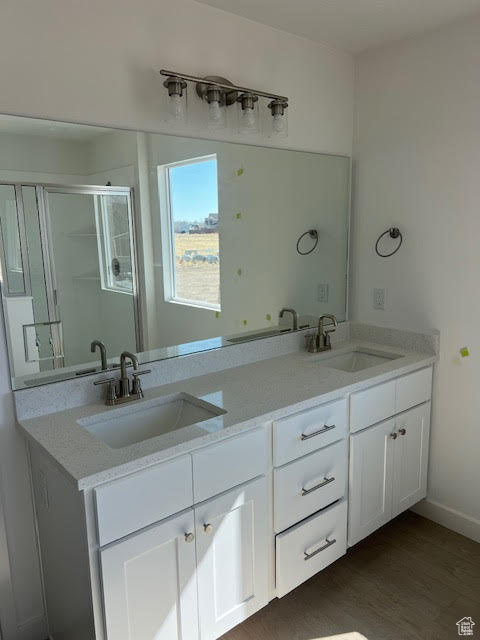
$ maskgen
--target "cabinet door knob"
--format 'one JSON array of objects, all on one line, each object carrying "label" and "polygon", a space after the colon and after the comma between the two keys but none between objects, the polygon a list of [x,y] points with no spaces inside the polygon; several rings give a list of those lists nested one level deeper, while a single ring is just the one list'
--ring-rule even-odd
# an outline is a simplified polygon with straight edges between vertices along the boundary
[{"label": "cabinet door knob", "polygon": [[210,533],[213,531],[213,525],[209,523],[203,525],[205,533],[209,534]]},{"label": "cabinet door knob", "polygon": [[396,438],[397,440],[398,434],[396,432],[392,432],[390,435],[391,438],[395,440]]},{"label": "cabinet door knob", "polygon": [[193,542],[194,538],[194,534],[190,532],[191,533],[185,533],[185,540],[188,544],[189,543]]},{"label": "cabinet door knob", "polygon": [[401,428],[400,427],[399,432],[402,436],[406,435],[407,431],[406,432],[406,428]]}]

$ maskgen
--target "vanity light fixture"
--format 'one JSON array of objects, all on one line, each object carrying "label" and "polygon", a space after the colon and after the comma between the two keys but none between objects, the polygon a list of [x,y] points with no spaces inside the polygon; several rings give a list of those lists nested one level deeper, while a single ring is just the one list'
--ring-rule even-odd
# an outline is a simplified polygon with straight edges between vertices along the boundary
[{"label": "vanity light fixture", "polygon": [[175,75],[171,75],[164,81],[163,85],[167,88],[169,97],[168,108],[169,119],[178,122],[182,122],[186,121],[187,110],[186,105],[186,94],[187,82],[182,78]]},{"label": "vanity light fixture", "polygon": [[239,132],[245,134],[256,133],[258,130],[258,116],[256,106],[258,102],[258,96],[252,93],[244,92],[237,99],[240,107],[239,112]]},{"label": "vanity light fixture", "polygon": [[210,84],[207,88],[205,98],[209,106],[208,123],[208,127],[214,129],[220,129],[226,127],[225,98],[225,90],[216,87]]},{"label": "vanity light fixture", "polygon": [[286,110],[288,106],[288,101],[281,99],[275,99],[270,102],[268,106],[271,111],[272,118],[271,125],[271,135],[275,137],[287,137],[287,117]]},{"label": "vanity light fixture", "polygon": [[271,111],[271,125],[268,130],[269,135],[282,137],[287,135],[286,109],[288,105],[288,97],[235,85],[225,78],[217,76],[207,76],[203,78],[162,69],[159,74],[167,77],[163,84],[167,88],[169,96],[169,112],[176,121],[186,120],[186,88],[188,83],[195,83],[197,95],[208,103],[208,117],[207,124],[208,128],[220,129],[226,126],[226,109],[233,104],[238,103],[239,115],[239,124],[238,128],[241,133],[257,133],[260,127],[259,109],[264,107],[263,98],[271,101],[266,105]]}]

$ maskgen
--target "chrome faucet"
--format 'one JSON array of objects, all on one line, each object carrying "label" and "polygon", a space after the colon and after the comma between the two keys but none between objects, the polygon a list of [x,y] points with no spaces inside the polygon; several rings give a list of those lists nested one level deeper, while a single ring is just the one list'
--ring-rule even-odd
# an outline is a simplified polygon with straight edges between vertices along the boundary
[{"label": "chrome faucet", "polygon": [[279,314],[279,318],[283,318],[285,312],[291,313],[293,318],[293,331],[299,330],[298,329],[299,315],[294,308],[282,308]]},{"label": "chrome faucet", "polygon": [[[319,317],[318,326],[318,330],[316,334],[311,334],[306,336],[307,341],[307,348],[309,352],[320,352],[332,349],[331,348],[331,344],[330,333],[334,332],[338,324],[336,317],[332,314],[324,314]],[[325,318],[332,321],[327,326],[329,327],[333,325],[334,328],[326,329],[324,323]]]},{"label": "chrome faucet", "polygon": [[[139,377],[143,375],[151,372],[151,370],[138,371],[138,359],[136,355],[130,352],[126,351],[120,355],[120,379],[108,378],[104,380],[95,381],[94,385],[108,384],[106,399],[106,404],[110,406],[136,400],[144,397],[144,395]],[[132,380],[131,382],[127,372],[127,360],[131,361],[133,368]]]},{"label": "chrome faucet", "polygon": [[93,340],[90,345],[91,353],[95,353],[97,346],[99,350],[101,358],[101,370],[108,370],[107,360],[107,356],[105,344],[99,340]]}]

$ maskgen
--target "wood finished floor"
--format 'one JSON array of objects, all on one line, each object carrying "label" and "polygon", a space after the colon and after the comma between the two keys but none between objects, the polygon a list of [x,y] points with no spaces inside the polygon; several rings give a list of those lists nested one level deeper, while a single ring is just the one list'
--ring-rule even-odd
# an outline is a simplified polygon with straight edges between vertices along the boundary
[{"label": "wood finished floor", "polygon": [[411,512],[406,512],[348,551],[347,555],[281,599],[276,599],[245,622],[223,636],[221,640],[311,640],[337,634],[356,631],[362,633],[369,640],[446,640],[459,638],[455,622],[468,615],[476,622],[473,638],[480,637],[480,544],[474,542]]}]

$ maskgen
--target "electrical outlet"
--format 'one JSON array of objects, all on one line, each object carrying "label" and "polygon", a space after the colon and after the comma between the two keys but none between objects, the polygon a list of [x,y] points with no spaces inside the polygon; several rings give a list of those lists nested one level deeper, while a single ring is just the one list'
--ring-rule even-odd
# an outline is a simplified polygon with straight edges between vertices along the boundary
[{"label": "electrical outlet", "polygon": [[318,285],[317,296],[318,302],[325,303],[329,302],[328,301],[329,293],[329,288],[327,283],[322,283]]},{"label": "electrical outlet", "polygon": [[374,288],[373,293],[373,308],[377,310],[385,310],[385,304],[386,292],[385,288]]}]

